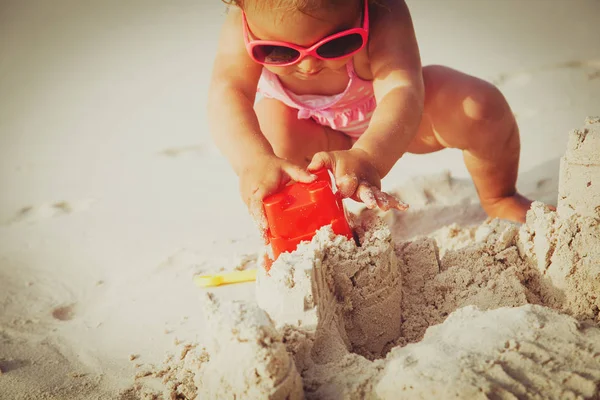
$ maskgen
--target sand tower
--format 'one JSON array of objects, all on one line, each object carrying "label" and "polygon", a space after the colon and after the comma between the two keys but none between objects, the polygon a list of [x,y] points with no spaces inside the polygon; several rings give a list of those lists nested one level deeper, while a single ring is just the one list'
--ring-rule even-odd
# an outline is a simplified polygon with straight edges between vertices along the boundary
[{"label": "sand tower", "polygon": [[566,152],[561,161],[559,184],[558,213],[561,218],[567,218],[575,214],[600,219],[600,117],[588,117],[583,128],[575,130],[570,133]]},{"label": "sand tower", "polygon": [[586,118],[584,127],[570,132],[567,150],[561,160],[557,213],[552,211],[541,203],[535,202],[527,216],[527,224],[523,227],[522,234],[523,243],[533,242],[533,257],[539,271],[544,279],[541,294],[545,303],[564,310],[580,319],[589,319],[600,320],[600,240],[600,118]]}]

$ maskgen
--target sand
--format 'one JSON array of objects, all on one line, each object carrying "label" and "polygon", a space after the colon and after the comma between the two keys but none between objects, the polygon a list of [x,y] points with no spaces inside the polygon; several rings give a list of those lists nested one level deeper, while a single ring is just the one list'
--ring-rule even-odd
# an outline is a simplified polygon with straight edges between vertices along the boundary
[{"label": "sand", "polygon": [[544,307],[532,305],[527,305],[516,308],[502,308],[484,312],[470,305],[456,311],[442,324],[430,328],[422,341],[393,351],[388,357],[383,375],[376,388],[377,395],[383,399],[405,398],[418,399],[440,398],[499,399],[527,398],[532,399],[598,398],[600,378],[600,329],[595,326],[580,324],[573,319]]},{"label": "sand", "polygon": [[[204,106],[215,46],[214,33],[222,21],[222,2],[157,1],[93,2],[28,0],[0,4],[0,93],[0,251],[0,399],[100,400],[137,399],[137,392],[169,398],[176,387],[180,398],[195,396],[197,370],[210,361],[213,329],[203,304],[206,292],[192,285],[193,274],[255,267],[260,240],[238,193],[237,180],[209,137]],[[550,9],[542,1],[512,2],[454,0],[449,8],[446,0],[410,1],[424,64],[442,64],[497,83],[514,111],[521,129],[522,148],[519,187],[529,197],[557,206],[560,157],[568,144],[567,131],[580,125],[586,115],[597,115],[600,108],[600,49],[597,45],[599,3],[595,0],[557,0]],[[430,296],[410,291],[404,281],[424,279],[403,271],[421,259],[400,253],[401,247],[421,246],[439,258],[475,242],[475,234],[484,219],[459,151],[448,150],[428,155],[405,155],[382,183],[412,205],[410,212],[381,215],[389,225],[402,281],[402,310],[416,304],[410,296]],[[308,348],[316,333],[295,324],[281,326],[273,321],[302,378],[306,398],[323,393],[375,393],[385,359],[369,359],[344,350],[343,362],[317,364]],[[429,325],[435,321],[451,322],[455,312],[448,306],[449,318],[435,312],[440,301],[461,303],[460,292],[422,284],[440,300],[407,310],[397,343],[403,350],[421,342]],[[212,289],[221,308],[233,300],[253,305],[256,291],[252,283]],[[556,275],[520,277],[520,271],[507,271],[507,290],[486,293],[522,293],[533,296],[515,282],[529,279],[539,287]],[[478,294],[481,267],[461,269],[462,281],[443,271],[449,286],[458,283]],[[433,257],[422,260],[424,267],[436,269]],[[540,221],[556,217],[539,208]],[[528,250],[516,245],[524,261]],[[553,298],[538,296],[542,305]],[[420,321],[420,309],[429,320]],[[559,290],[554,297],[565,303]]]},{"label": "sand", "polygon": [[[334,235],[331,229],[321,229],[310,243],[303,244],[293,253],[284,254],[274,264],[273,271],[268,275],[263,271],[257,281],[257,302],[273,319],[277,325],[290,324],[309,329],[315,328],[319,320],[318,309],[320,288],[316,288],[312,273],[317,269],[327,275],[327,287],[331,287],[342,309],[344,330],[344,341],[352,351],[372,359],[383,352],[400,333],[401,321],[400,309],[402,294],[400,270],[389,230],[376,218],[363,218],[356,221],[354,227],[360,246],[355,241]],[[296,311],[295,315],[281,315],[285,310]],[[375,335],[370,332],[375,325],[380,329]]]},{"label": "sand", "polygon": [[[257,303],[236,302],[219,305],[209,295],[210,320],[218,320],[206,361],[188,370],[196,387],[190,398],[236,398],[379,399],[452,397],[459,398],[529,398],[533,399],[600,398],[600,253],[600,205],[596,196],[600,188],[588,184],[590,177],[585,168],[596,168],[589,158],[576,158],[574,154],[597,155],[585,146],[596,146],[600,137],[600,120],[588,119],[583,129],[572,131],[561,169],[561,177],[567,169],[571,178],[560,181],[558,212],[539,202],[534,202],[523,226],[494,218],[469,228],[448,226],[410,240],[394,242],[390,227],[377,215],[368,211],[350,219],[357,241],[334,235],[330,227],[321,228],[310,243],[302,243],[295,252],[282,255],[257,281]],[[577,197],[579,184],[585,187],[587,195]],[[177,377],[167,383],[179,382]]]}]

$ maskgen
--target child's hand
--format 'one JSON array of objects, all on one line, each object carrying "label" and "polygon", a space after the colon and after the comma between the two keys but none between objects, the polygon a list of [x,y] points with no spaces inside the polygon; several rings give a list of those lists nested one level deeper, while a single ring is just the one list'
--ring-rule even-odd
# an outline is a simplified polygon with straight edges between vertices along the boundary
[{"label": "child's hand", "polygon": [[248,207],[250,214],[257,224],[266,243],[268,243],[268,239],[266,234],[268,226],[262,202],[265,197],[276,192],[291,180],[307,183],[313,182],[317,177],[298,166],[290,162],[272,155],[263,155],[253,160],[252,165],[244,170],[240,175],[240,190],[242,198]]},{"label": "child's hand", "polygon": [[370,157],[365,151],[358,149],[353,149],[344,151],[322,152],[315,154],[308,168],[309,171],[315,171],[322,168],[327,168],[333,171],[337,185],[343,197],[351,198],[357,201],[361,201],[370,209],[377,207],[384,211],[392,209],[405,210],[409,207],[393,196],[381,191],[381,178]]}]

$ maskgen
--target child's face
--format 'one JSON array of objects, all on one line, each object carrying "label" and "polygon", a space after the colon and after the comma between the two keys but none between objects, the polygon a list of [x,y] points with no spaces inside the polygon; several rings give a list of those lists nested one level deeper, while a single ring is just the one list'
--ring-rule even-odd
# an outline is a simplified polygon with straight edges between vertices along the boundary
[{"label": "child's face", "polygon": [[[250,6],[246,13],[251,35],[251,40],[274,40],[287,42],[304,47],[309,47],[325,37],[343,30],[361,26],[361,11],[356,2],[351,1],[333,10],[326,10],[320,11],[313,16],[297,11],[286,12],[282,15],[281,11],[271,10],[262,7],[258,10]],[[322,60],[309,56],[298,63],[293,65],[282,67],[268,65],[264,67],[279,76],[292,75],[302,79],[312,79],[325,69],[338,70],[344,67],[348,61],[349,57],[333,61]]]}]

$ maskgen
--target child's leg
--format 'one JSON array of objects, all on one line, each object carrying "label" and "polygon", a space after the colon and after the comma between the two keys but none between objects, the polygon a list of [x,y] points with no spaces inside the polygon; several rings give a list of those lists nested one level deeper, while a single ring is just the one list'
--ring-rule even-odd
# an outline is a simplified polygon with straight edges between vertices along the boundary
[{"label": "child's leg", "polygon": [[342,133],[323,126],[310,119],[298,119],[297,111],[274,99],[265,98],[256,104],[255,109],[262,132],[267,138],[277,156],[296,163],[303,167],[307,167],[315,153],[319,152],[351,149],[352,144],[351,139]]},{"label": "child's leg", "polygon": [[424,114],[418,134],[409,147],[408,151],[414,153],[427,153],[446,148],[455,148],[463,150],[464,161],[476,187],[481,203],[488,215],[515,221],[523,222],[531,201],[516,193],[516,182],[518,170],[520,151],[519,131],[513,114],[500,91],[490,83],[445,67],[437,66],[424,67],[423,73],[425,85],[425,103]]}]

